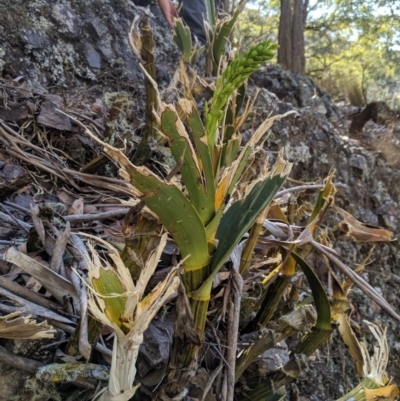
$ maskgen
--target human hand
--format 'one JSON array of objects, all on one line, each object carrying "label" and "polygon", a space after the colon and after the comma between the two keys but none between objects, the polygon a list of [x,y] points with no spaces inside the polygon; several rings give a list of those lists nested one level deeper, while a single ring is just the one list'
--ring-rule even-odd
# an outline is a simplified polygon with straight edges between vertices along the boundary
[{"label": "human hand", "polygon": [[173,3],[169,0],[158,0],[158,3],[162,13],[166,21],[171,28],[174,28],[175,24],[174,19],[178,17],[177,11]]}]

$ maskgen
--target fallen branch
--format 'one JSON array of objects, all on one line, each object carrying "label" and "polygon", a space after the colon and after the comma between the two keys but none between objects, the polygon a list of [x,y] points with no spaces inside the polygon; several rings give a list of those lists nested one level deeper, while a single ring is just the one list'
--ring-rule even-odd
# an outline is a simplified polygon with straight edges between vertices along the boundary
[{"label": "fallen branch", "polygon": [[65,296],[74,298],[75,307],[79,310],[79,304],[75,290],[71,283],[61,276],[41,264],[30,257],[18,251],[14,248],[10,248],[2,255],[2,259],[8,262],[15,264],[40,282],[61,304],[65,303]]},{"label": "fallen branch", "polygon": [[17,224],[18,225],[27,231],[29,231],[32,227],[32,225],[28,223],[22,222],[24,221],[19,220],[14,217],[9,216],[9,215],[2,212],[0,212],[0,220],[2,220],[14,226]]},{"label": "fallen branch", "polygon": [[64,219],[69,222],[81,222],[97,220],[103,220],[111,218],[120,217],[125,215],[129,210],[129,208],[124,208],[120,209],[114,210],[93,214],[77,214],[65,216],[63,216]]}]

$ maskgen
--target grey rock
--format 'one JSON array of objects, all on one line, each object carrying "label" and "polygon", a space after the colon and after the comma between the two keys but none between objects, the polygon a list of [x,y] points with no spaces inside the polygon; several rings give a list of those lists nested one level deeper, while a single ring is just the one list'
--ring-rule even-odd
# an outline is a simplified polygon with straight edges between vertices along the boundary
[{"label": "grey rock", "polygon": [[277,346],[266,351],[256,360],[257,369],[261,375],[265,375],[269,373],[277,371],[283,368],[288,361],[290,360],[288,351],[288,347],[285,342],[277,343]]},{"label": "grey rock", "polygon": [[358,154],[352,154],[349,161],[349,165],[354,168],[361,171],[363,178],[368,172],[368,166],[366,158],[362,155]]},{"label": "grey rock", "polygon": [[[0,1],[0,71],[13,77],[24,76],[31,84],[45,88],[49,86],[78,87],[89,82],[96,82],[99,76],[106,77],[111,81],[117,80],[132,90],[132,96],[139,99],[145,96],[142,72],[137,58],[130,46],[127,35],[134,16],[144,12],[128,1],[110,0],[54,1],[49,8],[49,0],[38,0],[34,2],[28,2],[21,0]],[[157,81],[161,89],[168,85],[179,60],[179,55],[170,29],[158,25],[158,18],[149,17],[149,21],[154,33],[156,64],[162,67],[158,70]],[[86,48],[85,43],[90,43],[92,47]]]},{"label": "grey rock", "polygon": [[73,37],[77,37],[79,33],[80,25],[78,16],[74,12],[69,5],[65,4],[55,4],[52,8],[51,15],[55,22],[61,26],[65,32],[69,34]]},{"label": "grey rock", "polygon": [[[157,384],[158,375],[153,373],[163,372],[167,365],[169,358],[172,344],[173,334],[173,327],[174,323],[172,319],[167,319],[162,321],[158,320],[152,321],[148,328],[144,333],[144,341],[140,347],[137,365],[138,373],[140,377],[140,381],[149,385],[153,385]],[[148,382],[155,379],[155,383]]]},{"label": "grey rock", "polygon": [[86,58],[88,63],[91,68],[100,69],[101,67],[101,58],[99,54],[93,46],[89,43],[87,43],[86,46],[87,51],[87,55]]},{"label": "grey rock", "polygon": [[95,17],[93,17],[93,18],[86,22],[85,27],[88,33],[91,37],[96,39],[100,39],[105,35],[109,32],[108,31],[107,27],[103,24],[99,18]]},{"label": "grey rock", "polygon": [[26,33],[21,35],[21,39],[26,45],[28,47],[31,49],[42,49],[44,45],[44,41],[40,34],[32,32],[28,33]]}]

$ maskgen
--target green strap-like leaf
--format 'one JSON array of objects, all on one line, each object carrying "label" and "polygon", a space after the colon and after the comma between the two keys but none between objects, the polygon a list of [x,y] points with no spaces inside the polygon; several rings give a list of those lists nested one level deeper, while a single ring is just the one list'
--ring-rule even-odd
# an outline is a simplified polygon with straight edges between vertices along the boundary
[{"label": "green strap-like leaf", "polygon": [[121,315],[125,312],[126,296],[122,295],[125,291],[123,286],[118,276],[113,271],[102,269],[100,269],[100,277],[92,279],[92,284],[96,291],[98,293],[104,296],[104,302],[106,307],[104,312],[111,321],[120,327],[122,323],[120,319]]},{"label": "green strap-like leaf", "polygon": [[257,218],[272,200],[282,185],[290,171],[290,165],[281,162],[284,167],[280,173],[272,174],[264,180],[255,185],[246,198],[233,204],[223,216],[218,227],[216,235],[218,242],[218,248],[212,256],[210,267],[211,273],[199,288],[191,294],[193,300],[207,300],[209,296],[214,278],[233,250],[247,231],[254,223]]},{"label": "green strap-like leaf", "polygon": [[190,28],[187,26],[185,26],[180,18],[175,19],[175,29],[173,37],[174,41],[182,52],[182,60],[185,64],[190,62],[192,47],[192,42]]},{"label": "green strap-like leaf", "polygon": [[239,150],[240,144],[238,139],[231,139],[224,145],[222,153],[222,166],[224,166],[229,167],[233,162],[236,158]]},{"label": "green strap-like leaf", "polygon": [[208,195],[200,165],[198,162],[198,157],[182,122],[179,118],[175,109],[170,105],[162,112],[161,121],[162,131],[167,137],[172,154],[177,161],[183,157],[183,162],[180,171],[182,175],[183,181],[189,194],[190,201],[196,210],[203,224],[207,224],[211,220],[214,215],[214,198],[212,193]]},{"label": "green strap-like leaf", "polygon": [[225,123],[225,130],[223,138],[223,143],[226,144],[232,137],[235,132],[236,132],[235,125],[236,120],[242,106],[245,98],[246,88],[246,84],[244,84],[238,88],[233,97],[226,110],[224,125]]},{"label": "green strap-like leaf", "polygon": [[[214,39],[213,44],[213,55],[215,64],[218,65],[221,58],[225,51],[225,47],[227,43],[232,30],[236,22],[238,17],[246,2],[246,0],[242,0],[238,5],[233,15],[220,22],[215,31]],[[206,0],[210,1],[214,3],[214,0]]]},{"label": "green strap-like leaf", "polygon": [[[211,27],[215,27],[216,23],[216,18],[217,20],[216,14],[215,1],[213,0],[205,0],[206,9],[207,13],[208,20],[211,26]],[[198,16],[201,18],[202,18],[202,16]]]},{"label": "green strap-like leaf", "polygon": [[190,130],[196,151],[201,161],[205,183],[207,197],[215,199],[215,186],[216,184],[214,176],[211,154],[211,149],[208,148],[205,128],[198,111],[193,101],[185,101],[185,118]]},{"label": "green strap-like leaf", "polygon": [[183,258],[188,257],[184,264],[185,270],[196,270],[208,265],[209,258],[207,241],[204,227],[198,214],[190,202],[177,186],[163,182],[148,170],[140,167],[133,166],[126,169],[130,175],[132,184],[143,194],[142,199],[148,208],[157,215],[162,223],[171,234],[179,247]]},{"label": "green strap-like leaf", "polygon": [[313,295],[314,301],[318,317],[315,326],[320,329],[325,330],[332,331],[331,320],[331,309],[329,301],[326,293],[319,279],[315,273],[305,260],[301,258],[298,254],[292,252],[291,255],[303,271],[308,281]]},{"label": "green strap-like leaf", "polygon": [[[247,162],[252,152],[252,148],[248,146],[242,151],[240,158],[236,161],[237,165],[235,167],[236,169],[230,184],[228,188],[226,196],[228,197],[232,195],[233,191],[245,168],[246,168]],[[213,238],[218,227],[224,211],[226,205],[224,202],[217,212],[212,221],[208,224],[206,228],[206,232],[207,238]]]},{"label": "green strap-like leaf", "polygon": [[238,201],[231,206],[222,218],[218,228],[216,236],[219,242],[217,250],[213,256],[211,263],[211,269],[217,271],[227,259],[234,248],[250,227],[252,226],[259,215],[272,200],[286,179],[289,169],[283,173],[279,173],[268,177],[263,181],[256,184],[245,199]]}]

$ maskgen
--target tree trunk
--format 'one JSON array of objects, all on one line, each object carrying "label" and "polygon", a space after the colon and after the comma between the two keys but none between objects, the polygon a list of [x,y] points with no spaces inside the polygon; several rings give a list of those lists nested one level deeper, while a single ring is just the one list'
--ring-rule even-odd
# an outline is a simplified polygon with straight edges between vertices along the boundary
[{"label": "tree trunk", "polygon": [[303,15],[303,4],[302,0],[294,0],[294,4],[292,26],[292,39],[291,66],[290,70],[295,74],[304,75],[305,69],[305,59],[304,38]]},{"label": "tree trunk", "polygon": [[291,69],[292,47],[292,38],[291,34],[292,28],[292,17],[291,0],[281,0],[281,10],[279,27],[278,42],[279,46],[278,55],[278,63],[284,68],[289,70]]},{"label": "tree trunk", "polygon": [[306,16],[306,11],[308,4],[308,0],[304,2],[301,0],[281,0],[281,11],[278,38],[278,42],[280,47],[278,51],[278,62],[283,68],[287,69],[296,74],[304,75],[305,71],[305,59],[304,36],[304,28]]}]

